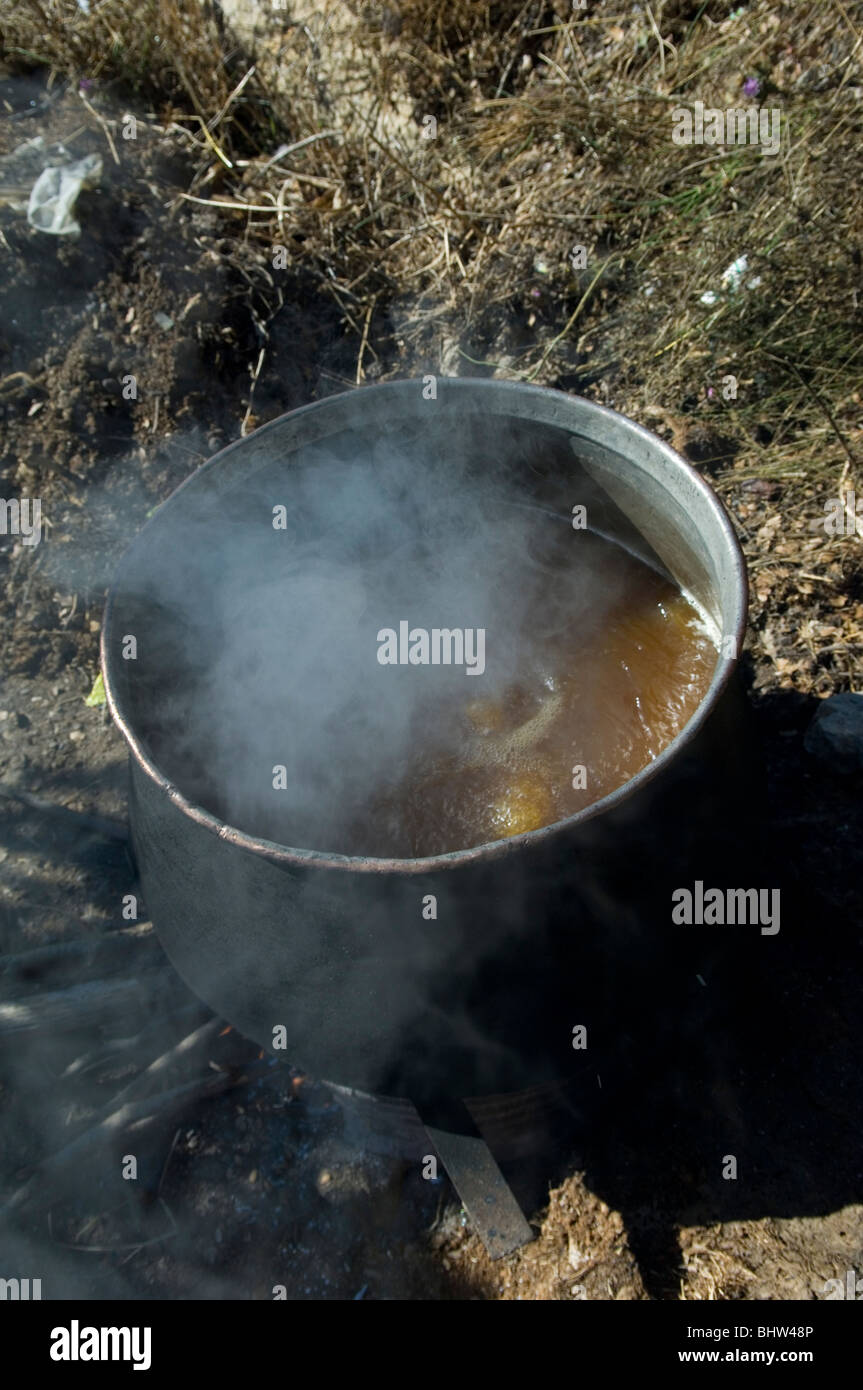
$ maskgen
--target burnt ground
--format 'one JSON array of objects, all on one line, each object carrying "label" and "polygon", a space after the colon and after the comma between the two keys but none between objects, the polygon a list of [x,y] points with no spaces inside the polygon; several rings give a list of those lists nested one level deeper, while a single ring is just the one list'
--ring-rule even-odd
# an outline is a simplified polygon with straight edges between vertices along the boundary
[{"label": "burnt ground", "polygon": [[[685,1044],[597,1102],[589,1127],[544,1169],[517,1167],[510,1175],[540,1234],[534,1245],[495,1265],[486,1258],[447,1182],[426,1183],[415,1165],[363,1154],[343,1136],[343,1117],[322,1086],[270,1065],[231,1033],[214,1040],[207,1057],[212,1072],[237,1084],[170,1116],[137,1144],[139,1183],[121,1183],[115,1153],[104,1147],[69,1162],[62,1180],[39,1176],[38,1164],[126,1081],[121,1061],[72,1080],[62,1075],[80,1054],[149,1024],[150,1061],[186,1032],[173,997],[117,1019],[105,1035],[18,1033],[5,1037],[0,1067],[0,1193],[5,1199],[34,1173],[39,1196],[0,1236],[5,1274],[41,1270],[47,1297],[270,1298],[276,1284],[292,1299],[816,1298],[827,1279],[863,1268],[863,1082],[859,1066],[862,949],[856,922],[861,867],[859,794],[841,770],[808,762],[801,741],[817,700],[794,690],[761,689],[744,659],[768,772],[770,833],[787,913],[780,936],[755,949],[698,1023],[698,1001],[687,1003]],[[181,146],[145,118],[115,164],[99,125],[70,93],[17,79],[2,86],[9,112],[0,124],[0,158],[37,135],[104,158],[102,185],[78,202],[83,234],[77,243],[34,232],[7,198],[0,210],[4,275],[0,298],[1,495],[41,497],[46,533],[37,548],[0,537],[2,664],[0,783],[67,809],[57,816],[5,797],[0,803],[0,949],[5,957],[49,943],[100,937],[123,928],[122,898],[137,889],[126,847],[75,816],[125,817],[125,747],[101,708],[84,705],[97,671],[101,611],[111,567],[148,512],[212,452],[247,428],[317,396],[354,385],[360,342],[311,271],[285,272],[282,308],[269,323],[267,365],[251,391],[260,340],[254,264],[214,210],[178,200],[190,181]],[[375,339],[378,376],[407,375],[414,366],[384,326]],[[722,1182],[716,1154],[738,1154],[739,1181]],[[123,399],[124,377],[137,382],[137,400]]]}]

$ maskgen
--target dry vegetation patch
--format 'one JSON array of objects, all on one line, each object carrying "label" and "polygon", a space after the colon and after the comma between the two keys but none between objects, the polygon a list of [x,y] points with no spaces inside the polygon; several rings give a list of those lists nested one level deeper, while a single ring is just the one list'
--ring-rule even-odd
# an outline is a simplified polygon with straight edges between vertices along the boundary
[{"label": "dry vegetation patch", "polygon": [[[689,3],[674,0],[643,6],[471,0],[265,5],[158,0],[138,6],[103,0],[84,13],[75,0],[26,0],[1,6],[6,64],[48,63],[58,75],[85,83],[87,99],[115,129],[119,93],[137,93],[195,155],[195,173],[182,197],[209,204],[224,221],[226,258],[238,261],[260,300],[263,323],[285,300],[272,248],[283,246],[293,272],[303,267],[333,300],[344,328],[358,339],[355,382],[416,370],[499,374],[595,395],[665,433],[709,475],[736,516],[754,579],[753,644],[759,683],[824,693],[853,686],[863,621],[860,536],[829,537],[822,526],[826,499],[863,488],[860,472],[861,354],[858,282],[860,261],[861,12],[859,5]],[[679,147],[671,141],[671,111],[696,100],[721,109],[757,104],[782,112],[781,151],[768,156],[756,145]],[[742,256],[748,264],[735,293],[723,288],[722,273]]]}]

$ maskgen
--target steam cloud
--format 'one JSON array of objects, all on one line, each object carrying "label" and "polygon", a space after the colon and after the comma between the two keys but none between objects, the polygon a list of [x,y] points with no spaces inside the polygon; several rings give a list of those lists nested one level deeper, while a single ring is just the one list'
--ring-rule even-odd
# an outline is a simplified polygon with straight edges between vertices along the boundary
[{"label": "steam cloud", "polygon": [[[583,541],[563,518],[527,506],[509,465],[488,455],[479,439],[451,437],[444,452],[433,441],[408,446],[360,438],[305,450],[289,463],[278,457],[222,500],[220,512],[166,527],[141,597],[147,615],[157,614],[163,630],[147,624],[134,675],[149,692],[149,740],[157,761],[186,794],[240,829],[292,846],[346,853],[355,828],[377,796],[394,788],[420,754],[444,739],[454,706],[469,697],[497,698],[512,681],[538,671],[540,647],[589,635],[617,595],[612,565],[576,562]],[[468,681],[465,664],[380,664],[380,632],[407,628],[473,630],[465,649],[475,662]],[[547,567],[554,552],[568,559],[548,598]],[[273,768],[286,767],[285,788],[273,787]],[[485,632],[482,670],[477,659],[477,631]],[[543,581],[544,609],[536,612],[538,587]],[[376,852],[371,834],[359,852]]]}]

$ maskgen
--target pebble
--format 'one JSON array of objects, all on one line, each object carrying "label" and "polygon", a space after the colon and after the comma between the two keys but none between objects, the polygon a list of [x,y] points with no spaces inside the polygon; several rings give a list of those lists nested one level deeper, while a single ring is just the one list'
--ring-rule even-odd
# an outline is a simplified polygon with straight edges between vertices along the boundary
[{"label": "pebble", "polygon": [[863,772],[863,694],[845,692],[829,697],[822,701],[804,736],[804,746],[808,754],[838,776],[850,776]]}]

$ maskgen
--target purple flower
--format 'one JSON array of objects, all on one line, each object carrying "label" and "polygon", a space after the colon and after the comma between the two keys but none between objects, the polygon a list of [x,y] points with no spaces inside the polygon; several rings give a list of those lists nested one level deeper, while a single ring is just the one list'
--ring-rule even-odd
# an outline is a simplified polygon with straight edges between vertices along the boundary
[{"label": "purple flower", "polygon": [[756,77],[747,77],[743,84],[743,92],[746,97],[758,97],[761,90],[761,81]]},{"label": "purple flower", "polygon": [[79,82],[79,90],[87,91],[93,88],[95,84],[93,80],[88,78],[82,78]]}]

